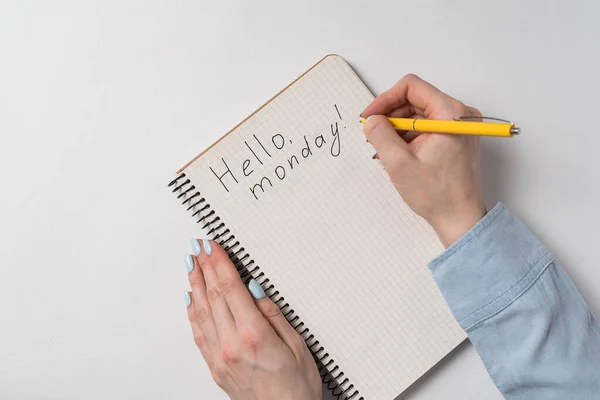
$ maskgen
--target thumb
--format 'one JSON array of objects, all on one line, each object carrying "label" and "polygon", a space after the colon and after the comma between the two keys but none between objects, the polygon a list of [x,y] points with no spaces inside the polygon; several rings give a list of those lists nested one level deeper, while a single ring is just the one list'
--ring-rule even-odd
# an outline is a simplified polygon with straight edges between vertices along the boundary
[{"label": "thumb", "polygon": [[395,160],[401,159],[406,159],[413,156],[409,146],[398,134],[386,117],[381,115],[373,115],[368,117],[363,129],[368,142],[375,148],[384,167]]},{"label": "thumb", "polygon": [[[253,278],[249,283],[249,289],[255,299],[256,306],[281,339],[293,352],[296,347],[295,344],[299,343],[300,335],[291,324],[293,320],[289,321],[283,314],[279,307],[267,296],[258,282]],[[286,313],[288,310],[286,307]]]}]

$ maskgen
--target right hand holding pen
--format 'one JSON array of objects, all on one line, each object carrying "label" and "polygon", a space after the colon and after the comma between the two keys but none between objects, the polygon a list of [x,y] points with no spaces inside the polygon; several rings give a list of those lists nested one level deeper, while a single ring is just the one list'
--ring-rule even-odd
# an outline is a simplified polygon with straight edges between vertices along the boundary
[{"label": "right hand holding pen", "polygon": [[362,113],[362,117],[370,117],[363,128],[369,143],[375,147],[378,156],[396,189],[411,209],[430,223],[446,248],[456,241],[481,219],[486,212],[481,189],[479,137],[475,136],[395,131],[387,117],[420,118],[447,120],[463,116],[482,116],[478,110],[467,106],[414,75],[406,75],[398,83],[375,99]]}]

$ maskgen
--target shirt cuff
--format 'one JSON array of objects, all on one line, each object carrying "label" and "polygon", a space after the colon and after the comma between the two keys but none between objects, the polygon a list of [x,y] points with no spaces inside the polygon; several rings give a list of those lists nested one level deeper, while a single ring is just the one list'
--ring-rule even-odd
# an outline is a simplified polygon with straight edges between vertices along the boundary
[{"label": "shirt cuff", "polygon": [[460,239],[429,263],[429,267],[437,284],[445,298],[454,316],[464,330],[468,331],[485,320],[499,313],[510,305],[535,283],[537,279],[553,260],[552,256],[522,222],[499,202],[494,208]]}]

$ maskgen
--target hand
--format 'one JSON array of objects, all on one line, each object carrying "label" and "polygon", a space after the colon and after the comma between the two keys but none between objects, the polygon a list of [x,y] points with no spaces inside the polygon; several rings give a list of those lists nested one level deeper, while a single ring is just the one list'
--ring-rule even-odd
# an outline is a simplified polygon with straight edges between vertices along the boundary
[{"label": "hand", "polygon": [[255,302],[226,253],[216,242],[207,240],[201,241],[192,240],[192,245],[197,256],[185,256],[192,293],[185,292],[188,315],[195,341],[209,367],[215,381],[233,400],[321,400],[322,384],[315,362],[303,339],[289,323],[279,309],[256,282],[250,283]]},{"label": "hand", "polygon": [[482,218],[486,212],[481,189],[479,137],[475,136],[409,132],[396,132],[384,115],[394,117],[450,120],[463,116],[481,116],[480,112],[447,95],[415,75],[407,75],[394,86],[376,98],[362,113],[363,118],[372,116],[363,128],[367,139],[376,149],[378,156],[396,189],[412,210],[429,222],[446,248],[456,241]]}]

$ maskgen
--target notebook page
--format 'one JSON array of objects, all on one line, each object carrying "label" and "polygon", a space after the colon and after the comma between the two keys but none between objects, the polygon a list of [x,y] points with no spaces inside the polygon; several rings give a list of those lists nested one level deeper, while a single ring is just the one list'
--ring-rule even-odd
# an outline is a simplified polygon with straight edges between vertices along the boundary
[{"label": "notebook page", "polygon": [[374,97],[341,57],[328,56],[185,169],[185,173],[260,268],[310,330],[344,373],[340,380],[348,379],[365,399],[393,399],[467,337],[455,321],[425,264],[444,250],[432,229],[409,209],[394,189],[379,162],[371,159],[369,146],[365,141],[358,115]]}]

